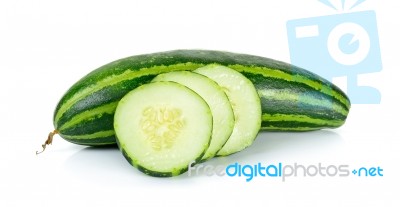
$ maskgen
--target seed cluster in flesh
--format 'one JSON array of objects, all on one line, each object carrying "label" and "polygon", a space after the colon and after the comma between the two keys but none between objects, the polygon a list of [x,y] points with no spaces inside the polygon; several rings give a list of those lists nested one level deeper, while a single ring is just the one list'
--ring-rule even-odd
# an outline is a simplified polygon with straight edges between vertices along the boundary
[{"label": "seed cluster in flesh", "polygon": [[181,110],[175,108],[163,106],[161,107],[153,106],[145,109],[142,113],[142,118],[140,122],[142,130],[147,137],[146,139],[150,142],[152,148],[156,151],[160,151],[163,149],[170,149],[173,145],[175,143],[176,139],[179,134],[181,129],[184,127],[184,123]]}]

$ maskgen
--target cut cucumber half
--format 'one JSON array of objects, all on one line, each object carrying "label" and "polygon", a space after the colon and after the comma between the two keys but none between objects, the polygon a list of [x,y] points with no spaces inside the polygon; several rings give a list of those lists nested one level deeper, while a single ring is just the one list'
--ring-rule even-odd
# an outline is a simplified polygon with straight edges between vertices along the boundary
[{"label": "cut cucumber half", "polygon": [[134,166],[143,172],[151,176],[166,177],[178,175],[187,171],[188,165],[194,161],[196,162],[200,160],[208,148],[210,142],[212,130],[212,116],[211,111],[205,100],[192,90],[180,84],[172,82],[155,82],[140,86],[127,94],[122,99],[118,104],[114,119],[114,126],[117,138],[117,142],[126,159]]},{"label": "cut cucumber half", "polygon": [[225,156],[238,152],[251,145],[259,132],[261,125],[261,108],[260,99],[252,82],[240,73],[227,67],[216,65],[210,65],[194,70],[196,72],[206,76],[218,83],[223,88],[229,99],[232,106],[235,118],[235,122],[233,132],[226,143],[219,151],[216,155]]},{"label": "cut cucumber half", "polygon": [[231,105],[227,96],[220,86],[212,80],[205,76],[200,74],[187,71],[176,71],[158,75],[152,82],[165,81],[172,81],[183,85],[191,89],[201,96],[205,100],[209,106],[211,110],[213,119],[213,127],[212,138],[208,149],[202,159],[203,162],[214,157],[217,153],[227,141],[231,134],[233,130],[234,124],[234,116],[233,111]]}]

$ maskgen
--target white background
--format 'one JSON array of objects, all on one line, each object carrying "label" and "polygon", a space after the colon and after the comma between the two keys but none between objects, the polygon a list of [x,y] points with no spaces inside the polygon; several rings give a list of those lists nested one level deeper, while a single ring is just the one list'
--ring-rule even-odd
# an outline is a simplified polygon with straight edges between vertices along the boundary
[{"label": "white background", "polygon": [[230,157],[214,159],[206,164],[227,164],[237,162],[245,164],[265,163],[306,164],[347,164],[354,167],[380,167],[384,169],[384,177],[305,177],[289,178],[285,183],[276,178],[257,178],[247,183],[244,178],[221,177],[201,175],[190,177],[185,174],[179,177],[163,179],[146,176],[130,166],[116,149],[95,149],[71,144],[57,136],[47,151],[39,156],[34,155],[52,128],[52,113],[60,97],[78,79],[92,70],[115,59],[138,54],[175,49],[215,49],[259,55],[290,62],[286,31],[286,21],[293,19],[333,14],[338,13],[314,0],[293,1],[289,0],[271,1],[214,1],[156,0],[136,1],[106,0],[86,1],[15,0],[0,2],[0,142],[0,206],[133,206],[138,205],[205,206],[247,205],[290,206],[400,206],[400,199],[398,195],[400,146],[398,92],[399,58],[398,1],[384,1],[368,0],[353,11],[375,10],[377,14],[383,65],[383,72],[366,76],[361,82],[378,88],[382,95],[381,105],[353,105],[346,124],[339,129],[305,133],[261,133],[253,146]]}]

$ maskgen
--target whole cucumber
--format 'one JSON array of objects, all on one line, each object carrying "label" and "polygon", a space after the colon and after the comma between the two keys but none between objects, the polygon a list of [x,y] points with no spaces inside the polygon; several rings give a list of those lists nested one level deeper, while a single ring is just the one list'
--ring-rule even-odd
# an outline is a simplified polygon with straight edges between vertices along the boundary
[{"label": "whole cucumber", "polygon": [[49,138],[43,146],[50,143],[54,134],[58,134],[66,140],[77,144],[93,146],[116,144],[113,126],[114,112],[119,101],[125,94],[139,86],[149,82],[160,73],[183,70],[191,71],[209,64],[219,64],[236,70],[240,72],[253,82],[260,97],[262,108],[262,130],[277,131],[307,131],[325,128],[335,128],[344,124],[350,108],[350,102],[346,94],[333,84],[319,76],[306,70],[286,63],[263,57],[227,52],[203,50],[176,50],[164,52],[133,56],[114,61],[99,68],[86,75],[72,86],[59,101],[54,113],[54,131],[50,133]]}]

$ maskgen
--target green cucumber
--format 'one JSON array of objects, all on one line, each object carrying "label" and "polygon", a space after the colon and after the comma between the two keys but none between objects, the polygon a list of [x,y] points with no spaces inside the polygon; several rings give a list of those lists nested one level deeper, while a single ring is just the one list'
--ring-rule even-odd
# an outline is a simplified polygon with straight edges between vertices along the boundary
[{"label": "green cucumber", "polygon": [[259,132],[261,125],[261,108],[260,99],[252,82],[240,73],[232,69],[223,66],[215,65],[210,65],[195,70],[194,72],[204,75],[218,83],[224,90],[227,95],[232,107],[235,118],[234,128],[232,133],[225,145],[218,151],[217,155],[222,156],[226,156],[238,152],[251,145]]},{"label": "green cucumber", "polygon": [[210,79],[205,76],[196,73],[185,71],[176,71],[158,75],[152,82],[163,81],[172,81],[183,85],[191,89],[201,96],[205,100],[209,106],[211,110],[213,118],[213,128],[212,137],[210,145],[208,149],[204,155],[201,161],[205,161],[215,156],[219,150],[223,147],[232,133],[234,126],[234,114],[229,100],[227,96],[219,85]]},{"label": "green cucumber", "polygon": [[213,123],[211,111],[208,105],[201,96],[190,89],[180,84],[172,82],[155,82],[138,87],[123,97],[116,108],[114,124],[118,144],[123,154],[130,164],[136,167],[141,171],[151,176],[166,177],[174,176],[186,172],[189,165],[194,161],[199,161],[203,156],[209,146],[213,127]]},{"label": "green cucumber", "polygon": [[185,70],[190,71],[211,64],[216,64],[228,67],[241,73],[251,80],[256,88],[261,101],[262,113],[262,129],[277,131],[306,131],[324,128],[335,128],[341,126],[345,121],[350,108],[350,102],[346,95],[337,87],[319,76],[300,68],[278,61],[262,57],[249,55],[226,52],[201,50],[177,50],[129,57],[109,63],[93,71],[74,84],[64,95],[59,102],[55,110],[53,120],[55,130],[50,134],[44,146],[51,143],[52,138],[56,133],[66,140],[78,144],[93,146],[115,144],[115,133],[113,127],[114,112],[119,101],[125,94],[143,84],[150,82],[156,75],[167,72]]}]

